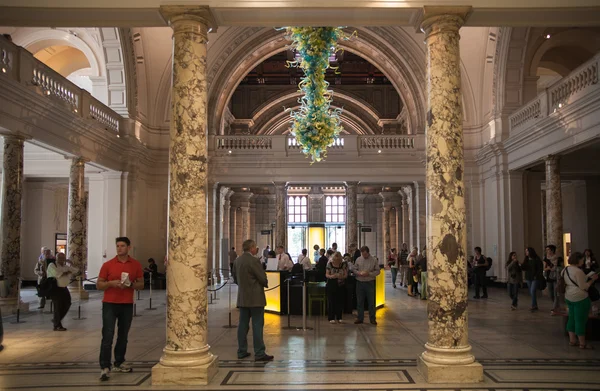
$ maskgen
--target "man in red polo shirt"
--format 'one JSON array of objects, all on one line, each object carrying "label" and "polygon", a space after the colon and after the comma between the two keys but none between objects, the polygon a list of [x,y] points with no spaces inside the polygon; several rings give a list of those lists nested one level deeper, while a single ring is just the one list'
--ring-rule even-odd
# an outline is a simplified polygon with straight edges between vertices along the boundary
[{"label": "man in red polo shirt", "polygon": [[113,370],[117,372],[131,372],[132,368],[124,362],[127,345],[127,339],[133,316],[133,300],[134,290],[144,290],[143,268],[138,261],[129,256],[130,240],[126,237],[118,237],[116,241],[117,256],[102,265],[97,282],[97,289],[104,291],[102,310],[102,338],[99,361],[102,370],[100,380],[105,381],[109,379],[111,368],[112,345],[115,329],[115,323],[118,319],[118,328],[117,339],[114,351],[115,360]]}]

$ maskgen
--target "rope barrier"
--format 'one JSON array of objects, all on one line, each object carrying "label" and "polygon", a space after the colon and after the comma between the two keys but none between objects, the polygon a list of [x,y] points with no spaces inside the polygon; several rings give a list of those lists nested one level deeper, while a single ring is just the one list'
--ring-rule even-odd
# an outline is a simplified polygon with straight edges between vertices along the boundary
[{"label": "rope barrier", "polygon": [[223,288],[227,284],[230,279],[231,278],[227,278],[227,279],[219,288],[215,289],[206,289],[210,292],[216,292]]}]

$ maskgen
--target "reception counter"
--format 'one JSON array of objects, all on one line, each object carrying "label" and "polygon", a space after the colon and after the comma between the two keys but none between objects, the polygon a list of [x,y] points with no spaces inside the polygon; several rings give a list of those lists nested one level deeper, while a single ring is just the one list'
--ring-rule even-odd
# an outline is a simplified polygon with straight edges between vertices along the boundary
[{"label": "reception counter", "polygon": [[[265,289],[265,293],[267,304],[264,311],[279,314],[288,314],[287,301],[287,284],[286,280],[290,272],[274,271],[266,271],[269,288]],[[301,279],[295,279],[290,284],[290,308],[292,315],[302,315],[302,284]],[[375,284],[375,304],[378,309],[385,305],[385,273],[383,268],[380,274],[376,277]],[[351,312],[352,308],[356,310],[356,282],[355,277],[349,276],[346,283],[348,288],[346,293],[348,305],[345,312]],[[324,284],[320,284],[320,289],[326,290]],[[310,279],[311,274],[307,272],[307,279]]]}]

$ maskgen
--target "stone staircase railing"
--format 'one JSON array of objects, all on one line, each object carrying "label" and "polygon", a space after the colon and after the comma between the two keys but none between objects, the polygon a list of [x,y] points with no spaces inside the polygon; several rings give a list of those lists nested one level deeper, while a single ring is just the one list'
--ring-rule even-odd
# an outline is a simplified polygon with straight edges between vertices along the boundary
[{"label": "stone staircase railing", "polygon": [[0,79],[4,77],[21,84],[40,95],[52,100],[60,107],[71,112],[76,115],[87,120],[93,121],[98,125],[109,131],[119,134],[123,117],[92,96],[86,91],[80,88],[38,60],[28,51],[8,41],[4,37],[0,37]]},{"label": "stone staircase railing", "polygon": [[544,118],[551,116],[567,106],[572,106],[589,94],[595,92],[600,86],[598,82],[598,70],[600,63],[600,54],[598,54],[566,76],[545,90],[509,117],[510,130],[511,134],[524,131],[527,127],[532,127]]}]

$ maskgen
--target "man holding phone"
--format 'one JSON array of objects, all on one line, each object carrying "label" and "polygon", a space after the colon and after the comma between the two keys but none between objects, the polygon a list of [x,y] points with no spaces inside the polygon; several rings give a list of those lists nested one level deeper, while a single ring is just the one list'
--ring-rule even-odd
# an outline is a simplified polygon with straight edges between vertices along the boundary
[{"label": "man holding phone", "polygon": [[141,264],[136,260],[129,256],[130,240],[126,237],[118,237],[116,241],[117,256],[102,265],[97,282],[97,289],[104,291],[104,295],[102,307],[102,339],[99,358],[101,369],[100,381],[105,381],[109,379],[111,368],[112,345],[115,329],[115,323],[118,319],[118,328],[117,339],[114,352],[115,356],[113,371],[118,372],[131,372],[132,368],[124,362],[127,345],[127,339],[133,316],[133,300],[134,290],[144,290],[143,270]]}]

